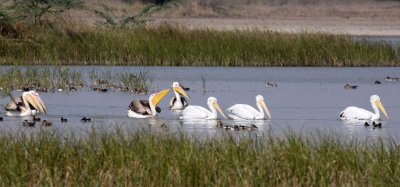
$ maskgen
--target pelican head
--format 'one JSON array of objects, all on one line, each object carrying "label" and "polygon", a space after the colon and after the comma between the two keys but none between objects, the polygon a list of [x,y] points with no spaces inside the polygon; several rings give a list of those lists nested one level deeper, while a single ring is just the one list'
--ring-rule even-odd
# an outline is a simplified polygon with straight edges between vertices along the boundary
[{"label": "pelican head", "polygon": [[256,101],[258,106],[262,107],[262,108],[266,114],[267,114],[270,119],[272,119],[271,114],[265,103],[264,99],[262,95],[258,95],[254,98],[256,98]]},{"label": "pelican head", "polygon": [[227,119],[227,118],[221,109],[218,103],[216,98],[214,97],[209,97],[207,101],[208,105],[211,106],[215,109],[226,119]]},{"label": "pelican head", "polygon": [[164,90],[150,95],[149,100],[150,104],[155,107],[156,107],[161,100],[169,93],[170,89],[166,89]]},{"label": "pelican head", "polygon": [[385,110],[385,109],[382,104],[380,100],[380,97],[377,95],[373,95],[370,97],[370,101],[373,106],[374,108],[374,106],[379,108],[385,116],[388,120],[389,118]]},{"label": "pelican head", "polygon": [[32,91],[25,92],[22,94],[22,98],[25,100],[37,110],[38,110],[44,113],[47,113],[47,109],[44,103],[37,92],[32,90]]},{"label": "pelican head", "polygon": [[178,82],[174,82],[172,86],[175,92],[179,93],[180,94],[189,99],[190,98],[186,92],[180,85]]}]

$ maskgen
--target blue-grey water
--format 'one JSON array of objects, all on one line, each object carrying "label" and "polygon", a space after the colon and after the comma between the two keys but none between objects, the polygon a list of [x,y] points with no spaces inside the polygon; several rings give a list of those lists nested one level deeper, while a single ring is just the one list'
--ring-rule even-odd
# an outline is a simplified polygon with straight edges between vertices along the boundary
[{"label": "blue-grey water", "polygon": [[[280,136],[289,131],[305,135],[314,134],[322,132],[334,133],[346,139],[374,139],[378,138],[400,140],[400,83],[384,81],[386,76],[400,77],[400,68],[287,68],[243,68],[207,67],[93,67],[71,66],[70,69],[85,72],[90,70],[119,72],[124,71],[136,72],[145,71],[149,73],[150,80],[149,85],[151,92],[170,88],[173,81],[178,81],[186,87],[190,87],[189,93],[191,97],[188,103],[207,107],[206,100],[210,95],[217,98],[221,108],[225,109],[237,103],[248,104],[255,107],[255,96],[259,94],[263,95],[272,115],[272,120],[237,122],[233,120],[222,120],[228,124],[256,124],[260,129],[250,132],[256,135],[268,132]],[[72,133],[83,134],[87,132],[93,127],[111,130],[120,127],[128,130],[147,129],[154,131],[164,131],[160,124],[166,123],[170,132],[183,132],[189,135],[205,137],[212,137],[227,133],[239,134],[250,133],[246,131],[230,132],[217,128],[214,120],[193,121],[177,120],[178,114],[174,113],[168,109],[168,103],[173,94],[172,90],[159,105],[163,111],[156,117],[149,119],[136,119],[127,117],[127,109],[130,102],[134,99],[147,99],[150,94],[144,95],[138,95],[128,92],[112,91],[104,93],[95,92],[88,88],[83,88],[77,91],[69,92],[39,93],[48,108],[48,114],[39,117],[54,122],[53,126],[45,129],[51,129],[62,136]],[[383,128],[364,127],[364,122],[349,123],[339,120],[338,115],[346,106],[357,106],[372,111],[369,97],[374,94],[379,95],[384,106],[389,115],[390,120],[383,118]],[[22,118],[16,117],[5,117],[4,121],[0,123],[0,131],[10,133],[21,131],[37,131],[42,128],[39,124],[35,128],[21,127]],[[343,86],[347,83],[359,86],[354,90],[345,90]],[[83,123],[79,120],[84,116],[92,118],[93,122]],[[277,88],[266,86],[266,82],[277,83]],[[0,104],[3,106],[8,102],[9,98],[2,98]],[[68,123],[60,123],[61,116],[68,119]],[[377,80],[383,84],[373,84]],[[86,80],[89,85],[90,81],[86,76]],[[15,96],[22,92],[14,92]]]}]

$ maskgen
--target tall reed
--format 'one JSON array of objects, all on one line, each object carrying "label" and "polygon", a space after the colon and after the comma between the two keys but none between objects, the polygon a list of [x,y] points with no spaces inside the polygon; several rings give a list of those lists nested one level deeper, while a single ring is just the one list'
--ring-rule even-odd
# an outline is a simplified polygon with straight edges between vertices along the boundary
[{"label": "tall reed", "polygon": [[299,185],[314,186],[395,185],[400,182],[400,151],[397,145],[393,143],[384,144],[380,141],[345,141],[340,137],[331,135],[304,137],[290,133],[282,137],[278,137],[268,134],[251,139],[247,138],[238,138],[228,133],[220,138],[198,139],[183,134],[161,133],[154,133],[145,130],[141,131],[129,132],[120,129],[113,133],[92,133],[83,138],[61,138],[51,131],[43,130],[39,134],[31,135],[27,133],[0,135],[0,185],[5,186],[16,185],[20,186],[31,185],[70,185],[99,186],[108,185],[147,186],[183,185],[188,186],[254,186]]},{"label": "tall reed", "polygon": [[60,29],[61,28],[32,29],[29,33],[29,39],[12,40],[0,38],[0,64],[48,64],[85,65],[128,65],[151,66],[324,66],[399,66],[398,49],[384,43],[363,41],[357,42],[353,41],[350,36],[339,36],[327,34],[313,34],[309,33],[289,34],[256,30],[235,31],[193,30],[184,28],[168,26],[161,26],[156,28],[137,28],[133,29],[121,28],[75,27]]}]

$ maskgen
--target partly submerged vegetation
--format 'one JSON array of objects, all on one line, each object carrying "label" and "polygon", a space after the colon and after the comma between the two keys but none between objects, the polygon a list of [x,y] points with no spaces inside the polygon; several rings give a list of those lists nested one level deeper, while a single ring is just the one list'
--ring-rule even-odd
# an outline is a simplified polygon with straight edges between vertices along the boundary
[{"label": "partly submerged vegetation", "polygon": [[146,72],[133,73],[125,71],[121,72],[110,72],[112,71],[100,72],[94,70],[94,69],[86,73],[86,71],[82,71],[70,70],[69,68],[56,66],[52,68],[48,67],[42,67],[38,68],[30,67],[22,68],[12,67],[3,69],[0,73],[0,90],[6,95],[10,95],[13,90],[21,91],[34,90],[41,92],[50,92],[59,90],[66,91],[73,91],[88,85],[85,78],[87,75],[91,82],[90,87],[96,91],[107,91],[108,89],[124,91],[130,91],[136,93],[147,93],[148,89],[148,84],[149,78]]},{"label": "partly submerged vegetation", "polygon": [[313,34],[307,33],[289,34],[255,30],[237,31],[193,30],[168,26],[163,26],[155,28],[114,28],[75,26],[70,26],[66,28],[57,26],[50,27],[30,27],[21,33],[21,37],[17,39],[0,38],[0,64],[25,64],[32,65],[36,64],[91,65],[126,65],[149,66],[324,66],[399,66],[398,49],[384,43],[363,41],[355,42],[348,36],[338,36],[326,34]]},{"label": "partly submerged vegetation", "polygon": [[222,186],[254,186],[277,185],[341,186],[366,185],[391,185],[400,183],[400,151],[397,145],[393,144],[385,145],[379,141],[347,141],[332,135],[315,136],[311,138],[303,137],[289,133],[285,136],[279,138],[268,134],[252,139],[247,138],[237,139],[233,136],[228,135],[215,139],[202,139],[190,138],[183,134],[159,133],[152,133],[148,131],[129,132],[120,130],[115,133],[90,133],[86,138],[61,138],[54,134],[47,131],[43,131],[37,135],[26,135],[26,133],[0,136],[0,182],[1,186],[18,185],[78,185],[91,186],[116,185],[139,186],[162,186],[166,185],[205,186],[213,185]]}]

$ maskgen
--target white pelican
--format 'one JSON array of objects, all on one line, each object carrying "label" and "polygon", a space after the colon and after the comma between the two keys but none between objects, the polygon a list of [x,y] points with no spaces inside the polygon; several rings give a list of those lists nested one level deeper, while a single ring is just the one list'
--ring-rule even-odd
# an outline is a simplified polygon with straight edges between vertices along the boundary
[{"label": "white pelican", "polygon": [[129,117],[138,118],[147,118],[155,116],[157,113],[161,112],[161,110],[157,105],[168,93],[170,89],[167,89],[151,95],[150,94],[149,100],[135,100],[131,102],[129,106],[128,115]]},{"label": "white pelican", "polygon": [[35,115],[39,112],[47,113],[47,111],[46,107],[44,103],[37,92],[32,90],[32,91],[23,92],[21,97],[16,97],[11,99],[11,100],[5,107],[6,112],[5,115],[10,116],[30,116]]},{"label": "white pelican", "polygon": [[187,106],[182,112],[180,118],[181,119],[217,119],[217,110],[226,120],[226,117],[219,106],[216,98],[214,97],[209,97],[207,101],[207,104],[210,110],[210,111],[201,106],[191,105]]},{"label": "white pelican", "polygon": [[228,112],[230,112],[229,116],[233,119],[248,120],[254,120],[265,119],[264,112],[267,114],[270,119],[271,119],[271,115],[264,101],[264,100],[263,96],[259,95],[255,96],[256,101],[256,105],[258,109],[259,110],[257,110],[251,106],[246,104],[236,104],[227,109]]},{"label": "white pelican", "polygon": [[380,101],[380,97],[377,95],[373,95],[370,97],[370,101],[375,113],[373,113],[364,109],[352,106],[348,107],[340,113],[340,119],[345,120],[372,120],[370,121],[378,120],[380,119],[380,115],[379,108],[383,113],[387,119],[389,119],[384,107]]},{"label": "white pelican", "polygon": [[172,85],[175,96],[175,97],[172,98],[169,103],[169,108],[173,110],[181,110],[188,106],[188,102],[186,101],[185,96],[188,100],[190,98],[186,92],[185,92],[184,88],[182,88],[178,82],[174,82],[173,85]]}]

